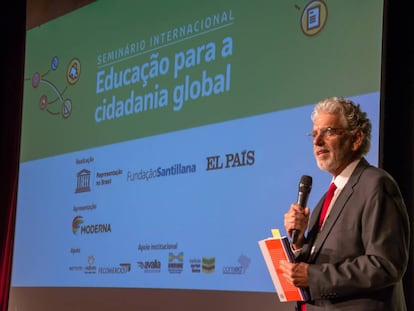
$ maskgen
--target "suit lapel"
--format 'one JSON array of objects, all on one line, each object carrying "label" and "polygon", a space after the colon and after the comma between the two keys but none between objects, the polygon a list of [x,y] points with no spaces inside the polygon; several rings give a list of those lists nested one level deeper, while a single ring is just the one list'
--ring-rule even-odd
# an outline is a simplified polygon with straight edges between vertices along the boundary
[{"label": "suit lapel", "polygon": [[353,192],[352,187],[347,182],[347,184],[338,197],[335,202],[321,230],[317,234],[317,238],[313,246],[313,253],[312,257],[316,256],[319,252],[330,232],[337,221],[344,208],[346,203]]},{"label": "suit lapel", "polygon": [[334,204],[328,216],[322,229],[318,233],[316,229],[318,220],[323,202],[325,198],[326,193],[317,205],[311,217],[310,221],[310,225],[309,240],[314,245],[310,248],[314,250],[312,250],[308,257],[308,262],[313,262],[315,258],[318,254],[326,239],[332,229],[339,218],[344,208],[346,203],[354,192],[354,186],[358,181],[360,176],[365,169],[370,164],[364,159],[362,159],[353,172],[344,188],[339,195]]}]

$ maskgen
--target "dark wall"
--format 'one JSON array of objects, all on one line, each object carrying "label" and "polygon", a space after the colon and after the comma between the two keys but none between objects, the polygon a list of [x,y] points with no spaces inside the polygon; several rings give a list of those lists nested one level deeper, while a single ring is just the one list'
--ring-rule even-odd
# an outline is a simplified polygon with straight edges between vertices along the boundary
[{"label": "dark wall", "polygon": [[[392,174],[399,184],[408,209],[411,221],[411,245],[414,243],[414,216],[414,171],[413,167],[414,159],[413,155],[414,141],[414,46],[413,42],[414,28],[409,10],[398,1],[385,1],[385,17],[382,93],[382,119],[383,133],[380,152],[380,163],[382,167]],[[408,310],[414,310],[413,284],[414,278],[413,245],[411,248],[411,257],[404,280],[406,297]]]},{"label": "dark wall", "polygon": [[0,171],[1,175],[0,200],[0,258],[3,258],[4,245],[4,238],[7,227],[10,201],[13,202],[14,192],[14,187],[17,181],[17,174],[20,128],[20,120],[22,97],[24,62],[25,30],[25,8],[26,4],[25,0],[15,0],[13,4],[0,10],[1,48],[0,67],[2,71],[0,83]]},{"label": "dark wall", "polygon": [[9,230],[8,228],[13,226],[13,221],[8,222],[13,211],[10,206],[14,205],[15,192],[15,188],[17,184],[17,177],[20,124],[20,116],[22,97],[24,59],[25,31],[25,6],[26,2],[23,0],[17,0],[12,4],[4,5],[0,11],[1,47],[0,67],[2,71],[0,83],[0,171],[1,175],[0,198],[0,265],[1,269],[0,280],[0,311],[6,310],[8,294],[9,275],[3,273],[5,268],[11,260],[10,251],[11,243],[6,243]]}]

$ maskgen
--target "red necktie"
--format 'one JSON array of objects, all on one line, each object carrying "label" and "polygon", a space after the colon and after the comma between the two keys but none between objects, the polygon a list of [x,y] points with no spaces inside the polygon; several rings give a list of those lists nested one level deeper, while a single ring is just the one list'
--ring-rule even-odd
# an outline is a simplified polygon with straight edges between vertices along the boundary
[{"label": "red necktie", "polygon": [[304,302],[300,304],[300,309],[298,310],[302,311],[306,311],[306,305]]},{"label": "red necktie", "polygon": [[336,189],[336,185],[332,182],[329,188],[323,205],[322,208],[319,219],[319,228],[321,228],[325,218],[328,208],[333,197],[334,193]]}]

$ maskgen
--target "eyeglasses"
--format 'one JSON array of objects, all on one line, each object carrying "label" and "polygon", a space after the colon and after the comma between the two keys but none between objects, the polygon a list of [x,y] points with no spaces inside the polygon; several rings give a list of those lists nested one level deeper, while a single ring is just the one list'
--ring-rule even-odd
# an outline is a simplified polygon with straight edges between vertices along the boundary
[{"label": "eyeglasses", "polygon": [[327,127],[323,127],[325,128],[321,128],[318,130],[313,130],[307,134],[309,136],[313,138],[314,138],[319,135],[323,138],[327,137],[331,137],[343,134],[344,131],[349,130],[346,128],[339,128]]}]

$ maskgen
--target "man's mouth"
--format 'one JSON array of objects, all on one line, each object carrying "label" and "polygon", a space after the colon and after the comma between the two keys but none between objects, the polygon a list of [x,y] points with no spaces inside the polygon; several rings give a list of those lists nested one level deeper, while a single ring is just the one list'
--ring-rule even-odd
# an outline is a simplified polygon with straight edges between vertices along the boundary
[{"label": "man's mouth", "polygon": [[324,154],[329,153],[329,150],[325,149],[321,149],[319,150],[318,150],[315,152],[316,156],[319,156]]}]

